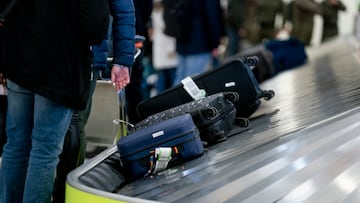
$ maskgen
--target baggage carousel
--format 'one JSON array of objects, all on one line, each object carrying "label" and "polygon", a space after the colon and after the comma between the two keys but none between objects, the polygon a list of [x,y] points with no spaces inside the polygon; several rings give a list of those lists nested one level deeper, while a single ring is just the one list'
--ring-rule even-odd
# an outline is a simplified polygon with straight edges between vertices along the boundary
[{"label": "baggage carousel", "polygon": [[203,156],[179,166],[162,172],[157,175],[126,183],[119,170],[119,157],[116,146],[111,146],[70,173],[68,177],[66,199],[68,203],[81,202],[185,202],[252,202],[256,203],[281,202],[360,202],[360,68],[358,43],[351,35],[337,38],[322,45],[308,49],[309,62],[305,65],[279,74],[261,84],[262,89],[272,89],[277,93],[272,100],[263,102],[259,109],[252,117],[248,128],[237,128],[232,131],[230,137],[225,141],[208,148]]}]

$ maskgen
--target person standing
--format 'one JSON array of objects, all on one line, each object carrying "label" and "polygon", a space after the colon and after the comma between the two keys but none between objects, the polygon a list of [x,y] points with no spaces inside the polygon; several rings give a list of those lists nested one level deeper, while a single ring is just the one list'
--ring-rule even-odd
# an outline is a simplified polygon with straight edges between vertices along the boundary
[{"label": "person standing", "polygon": [[151,38],[153,51],[152,52],[153,60],[153,65],[155,70],[158,75],[158,80],[156,85],[157,93],[159,93],[171,87],[175,79],[177,65],[178,65],[177,59],[176,48],[176,39],[172,37],[165,35],[163,31],[165,27],[163,16],[163,6],[161,0],[154,0],[154,8],[152,14],[152,34]]},{"label": "person standing", "polygon": [[[131,82],[129,70],[133,65],[134,61],[135,47],[134,36],[135,38],[135,8],[132,0],[109,0],[109,5],[111,17],[111,23],[107,35],[103,41],[97,45],[92,46],[92,50],[94,55],[90,95],[93,95],[96,86],[96,82],[100,75],[100,73],[105,71],[108,67],[107,59],[110,49],[112,54],[113,60],[111,65],[112,69],[117,69],[123,72],[119,72],[119,76],[123,77],[124,83],[121,88],[126,87]],[[86,150],[86,140],[85,127],[91,112],[92,99],[90,97],[86,104],[85,110],[79,112],[80,143],[80,151],[78,161],[78,165],[80,165],[84,162]],[[113,40],[110,42],[110,38]]]},{"label": "person standing", "polygon": [[360,40],[360,3],[358,3],[357,11],[355,15],[354,24],[354,34],[357,40]]},{"label": "person standing", "polygon": [[[260,0],[257,14],[260,27],[259,34],[259,36],[260,44],[263,40],[267,40],[275,38],[276,32],[282,27],[276,27],[276,16],[279,15],[284,15],[284,5],[282,0]],[[282,22],[281,25],[283,24]]]},{"label": "person standing", "polygon": [[314,22],[314,15],[317,14],[322,14],[322,10],[320,5],[314,0],[294,0],[292,18],[293,16],[292,23],[292,27],[291,36],[295,38],[296,38],[302,42],[307,46],[309,46],[311,42],[313,30]]},{"label": "person standing", "polygon": [[[84,109],[89,96],[89,90],[91,70],[91,58],[90,45],[97,43],[103,38],[107,30],[109,13],[106,1],[96,0],[55,0],[51,1],[41,0],[30,0],[26,1],[18,1],[6,20],[3,32],[3,41],[1,45],[4,51],[4,55],[1,61],[1,71],[7,79],[8,105],[6,124],[7,141],[4,147],[0,172],[0,203],[27,203],[31,202],[42,203],[50,202],[54,183],[56,168],[59,161],[59,155],[62,150],[65,134],[69,126],[73,111]],[[113,70],[113,81],[117,88],[121,88],[124,82],[118,75],[118,70]]]},{"label": "person standing", "polygon": [[324,0],[321,4],[322,9],[323,13],[322,15],[323,19],[323,23],[322,42],[323,42],[334,37],[338,35],[338,12],[341,11],[346,11],[346,8],[344,4],[339,0]]},{"label": "person standing", "polygon": [[181,80],[188,76],[192,76],[205,72],[213,57],[217,57],[219,55],[218,50],[222,34],[221,10],[218,0],[193,0],[188,2],[190,3],[189,7],[190,9],[189,13],[192,20],[188,22],[189,25],[188,36],[180,38],[176,38],[176,50],[178,54],[178,66],[174,83],[174,85],[179,84]]},{"label": "person standing", "polygon": [[[67,174],[72,170],[84,163],[86,152],[87,141],[86,138],[85,127],[91,112],[92,96],[96,86],[96,81],[99,79],[100,75],[108,69],[107,58],[110,47],[109,39],[109,35],[115,34],[115,43],[111,43],[112,46],[118,46],[110,50],[116,50],[113,59],[112,64],[110,69],[114,70],[120,68],[120,71],[125,71],[119,75],[125,79],[129,80],[129,73],[128,69],[132,66],[134,54],[134,41],[133,39],[135,35],[134,26],[135,19],[134,8],[132,0],[110,0],[108,2],[111,14],[109,28],[108,32],[104,40],[99,44],[92,46],[93,57],[92,66],[92,71],[89,94],[90,94],[89,98],[86,104],[85,110],[73,112],[71,122],[65,138],[63,150],[60,156],[60,161],[57,168],[56,180],[53,195],[53,203],[63,203],[65,200],[65,186]],[[128,83],[124,83],[125,87]],[[128,32],[123,32],[124,29]]]},{"label": "person standing", "polygon": [[[143,95],[142,86],[144,82],[143,71],[144,73],[143,59],[144,53],[144,47],[145,46],[141,47],[142,52],[136,59],[131,70],[131,83],[125,88],[126,102],[126,109],[128,118],[130,123],[136,123],[141,120],[138,115],[136,110],[137,104],[143,100]],[[147,34],[147,26],[150,21],[150,17],[152,12],[153,6],[153,0],[133,0],[135,8],[135,14],[136,18],[135,29],[136,35],[142,36],[146,38]],[[143,43],[147,43],[146,39]]]}]

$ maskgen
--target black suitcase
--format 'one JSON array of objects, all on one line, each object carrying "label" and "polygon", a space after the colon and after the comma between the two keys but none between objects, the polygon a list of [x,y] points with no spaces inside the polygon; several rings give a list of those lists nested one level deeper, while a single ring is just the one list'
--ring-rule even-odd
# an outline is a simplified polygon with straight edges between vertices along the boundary
[{"label": "black suitcase", "polygon": [[[262,90],[251,70],[250,65],[254,65],[258,61],[257,57],[248,57],[242,58],[235,59],[224,64],[220,67],[200,74],[192,78],[198,87],[205,90],[207,95],[215,94],[221,92],[236,92],[240,95],[238,101],[234,102],[237,117],[241,117],[248,118],[257,110],[260,104],[260,99],[263,98],[267,100],[271,99],[274,95],[274,91],[270,90]],[[179,84],[149,99],[145,100],[138,104],[137,109],[139,116],[143,119],[151,115],[191,101],[194,99],[187,93],[182,84]]]},{"label": "black suitcase", "polygon": [[275,76],[276,72],[275,68],[273,64],[272,54],[271,51],[266,48],[264,44],[259,44],[259,45],[246,49],[240,52],[240,53],[223,60],[225,63],[235,58],[240,58],[244,57],[255,56],[258,58],[258,62],[252,67],[252,71],[258,83],[261,83],[266,80]]},{"label": "black suitcase", "polygon": [[117,142],[118,150],[120,154],[120,162],[125,176],[128,181],[134,180],[148,175],[155,174],[159,171],[176,166],[180,164],[200,156],[204,153],[204,148],[199,136],[199,132],[190,114],[183,114],[154,124],[147,127],[132,132],[127,136],[122,138]]},{"label": "black suitcase", "polygon": [[247,127],[249,122],[247,118],[236,118],[236,109],[233,103],[238,101],[239,95],[234,92],[226,92],[210,95],[198,100],[193,101],[168,109],[150,116],[135,125],[135,129],[144,128],[151,125],[180,115],[189,113],[192,117],[195,124],[200,132],[200,136],[202,141],[209,145],[225,140],[228,133],[234,128],[234,124],[238,124],[242,127]]}]

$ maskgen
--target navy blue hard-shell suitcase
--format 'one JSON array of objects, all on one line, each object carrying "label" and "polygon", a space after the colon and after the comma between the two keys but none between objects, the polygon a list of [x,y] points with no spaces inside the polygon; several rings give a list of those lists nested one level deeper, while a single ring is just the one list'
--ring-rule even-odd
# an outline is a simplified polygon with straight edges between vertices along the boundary
[{"label": "navy blue hard-shell suitcase", "polygon": [[211,145],[226,139],[228,134],[233,130],[235,123],[241,127],[247,127],[249,122],[247,118],[236,118],[236,109],[233,103],[237,101],[240,95],[234,92],[224,92],[215,94],[196,100],[174,107],[152,115],[141,121],[135,125],[134,129],[145,128],[154,123],[160,122],[164,120],[188,113],[192,116],[194,122],[200,132],[200,137],[203,142],[204,140],[205,145]]},{"label": "navy blue hard-shell suitcase", "polygon": [[[259,85],[250,67],[251,65],[255,65],[258,60],[258,57],[247,57],[243,58],[238,58],[230,61],[217,68],[208,71],[193,77],[192,78],[198,87],[206,91],[206,95],[210,95],[222,92],[236,92],[240,95],[238,101],[234,102],[237,117],[248,118],[257,110],[261,102],[260,99],[263,98],[267,100],[271,99],[274,95],[274,91],[270,90],[262,90]],[[145,100],[138,104],[137,111],[140,117],[144,119],[149,116],[154,114],[191,101],[194,99],[187,93],[182,84],[179,84],[149,99]]]},{"label": "navy blue hard-shell suitcase", "polygon": [[290,38],[286,40],[280,40],[276,39],[265,42],[265,46],[272,54],[272,58],[273,64],[275,68],[275,74],[277,74],[283,71],[295,68],[300,66],[304,64],[308,61],[308,59],[306,51],[305,46],[302,42],[295,38]]},{"label": "navy blue hard-shell suitcase", "polygon": [[170,168],[200,156],[204,153],[204,148],[199,135],[199,131],[194,123],[190,114],[184,114],[155,124],[132,132],[128,135],[117,142],[118,150],[120,154],[120,159],[123,171],[127,180],[133,180],[141,178],[147,175],[152,174],[165,169]]}]

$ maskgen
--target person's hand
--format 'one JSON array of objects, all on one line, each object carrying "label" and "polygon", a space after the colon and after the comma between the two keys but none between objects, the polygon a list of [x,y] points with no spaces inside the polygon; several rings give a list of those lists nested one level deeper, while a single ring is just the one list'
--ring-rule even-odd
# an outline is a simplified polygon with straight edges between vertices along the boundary
[{"label": "person's hand", "polygon": [[212,57],[216,57],[215,58],[219,56],[219,52],[218,48],[214,48],[211,53]]},{"label": "person's hand", "polygon": [[126,87],[126,85],[130,83],[130,81],[129,68],[123,66],[115,65],[112,67],[111,74],[111,80],[114,85],[116,90],[118,91],[125,87]]},{"label": "person's hand", "polygon": [[0,73],[0,84],[7,86],[6,85],[6,79],[3,74],[4,73]]},{"label": "person's hand", "polygon": [[335,6],[339,4],[338,0],[330,0],[330,4],[334,5]]},{"label": "person's hand", "polygon": [[240,28],[238,31],[238,36],[241,38],[245,38],[247,35],[246,30],[244,28]]}]

